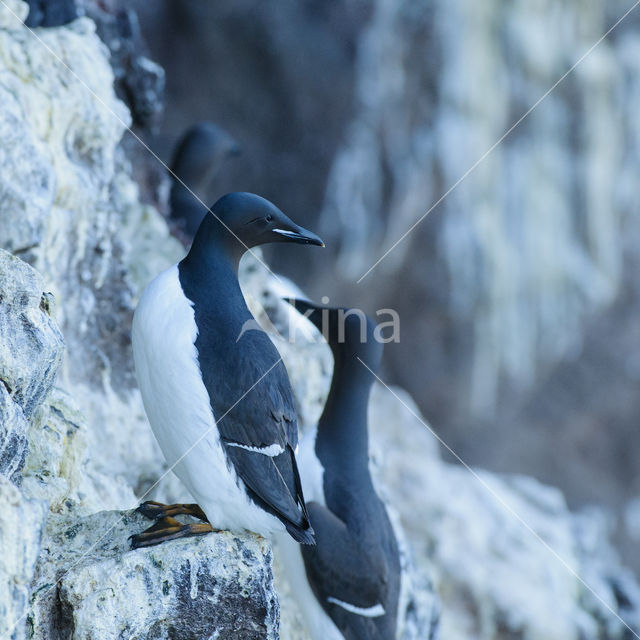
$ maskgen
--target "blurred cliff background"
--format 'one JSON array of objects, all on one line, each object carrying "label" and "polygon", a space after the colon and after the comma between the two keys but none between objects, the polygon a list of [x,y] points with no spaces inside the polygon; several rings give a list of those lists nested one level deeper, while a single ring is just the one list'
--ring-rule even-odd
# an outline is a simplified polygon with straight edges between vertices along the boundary
[{"label": "blurred cliff background", "polygon": [[[207,3],[200,0],[133,2],[151,57],[166,70],[166,112],[145,139],[166,162],[183,129],[200,120],[213,120],[241,144],[242,154],[223,163],[209,190],[207,203],[229,190],[251,190],[265,195],[326,240],[326,252],[266,251],[273,267],[293,278],[308,294],[374,312],[387,306],[401,313],[401,340],[386,349],[385,379],[409,390],[442,438],[468,463],[500,471],[529,474],[562,488],[574,509],[595,503],[608,506],[625,559],[639,569],[640,519],[640,447],[637,440],[640,410],[640,284],[638,277],[640,234],[640,9],[633,10],[377,267],[357,282],[397,240],[634,5],[630,0],[592,2],[425,0],[282,1],[275,3],[241,0]],[[147,197],[163,206],[152,176]]]}]

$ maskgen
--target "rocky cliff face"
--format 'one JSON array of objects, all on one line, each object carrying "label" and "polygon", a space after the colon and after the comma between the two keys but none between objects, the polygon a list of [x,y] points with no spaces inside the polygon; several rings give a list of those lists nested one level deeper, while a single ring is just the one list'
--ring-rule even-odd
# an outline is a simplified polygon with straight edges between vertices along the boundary
[{"label": "rocky cliff face", "polygon": [[[65,27],[28,31],[21,23],[27,6],[15,0],[0,7],[0,276],[0,563],[0,637],[56,639],[165,638],[197,640],[211,637],[307,640],[298,613],[277,570],[274,589],[270,545],[258,536],[221,533],[144,550],[129,551],[127,536],[146,526],[142,517],[130,511],[140,497],[174,500],[188,497],[166,469],[146,422],[132,370],[128,331],[136,299],[147,280],[181,256],[182,247],[170,237],[165,222],[153,207],[142,204],[121,144],[130,115],[115,95],[108,51],[97,36],[92,21],[84,17]],[[503,477],[479,471],[476,475],[442,460],[437,446],[407,393],[378,386],[372,399],[372,465],[380,491],[392,506],[406,535],[409,582],[403,606],[403,640],[435,639],[439,620],[445,638],[624,638],[626,629],[618,616],[637,627],[640,601],[637,585],[616,559],[597,515],[571,515],[560,493],[526,478]],[[329,384],[331,361],[327,347],[309,337],[294,344],[273,335],[290,372],[304,430],[317,419]],[[253,261],[242,263],[243,289],[258,318],[282,326],[291,309],[279,301],[283,286]],[[576,576],[592,587],[597,599]]]},{"label": "rocky cliff face", "polygon": [[[198,544],[174,545],[154,551],[130,551],[126,537],[146,526],[145,520],[129,513],[104,510],[132,508],[146,489],[164,473],[163,461],[149,431],[134,380],[128,335],[136,296],[152,275],[175,261],[182,251],[155,210],[142,206],[119,142],[130,121],[128,109],[115,97],[109,56],[91,21],[84,17],[65,27],[29,31],[20,23],[27,6],[15,1],[0,8],[0,226],[3,251],[0,255],[0,342],[1,472],[7,479],[1,484],[3,561],[0,636],[14,638],[206,637],[216,629],[229,638],[278,638],[279,610],[273,586],[270,548],[258,537],[212,536]],[[168,478],[163,491],[179,495],[180,488]]]}]

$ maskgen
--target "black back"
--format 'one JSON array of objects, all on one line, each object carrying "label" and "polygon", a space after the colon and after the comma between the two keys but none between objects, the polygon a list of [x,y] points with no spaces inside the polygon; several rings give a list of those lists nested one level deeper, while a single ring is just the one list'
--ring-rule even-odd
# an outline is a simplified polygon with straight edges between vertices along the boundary
[{"label": "black back", "polygon": [[[258,505],[281,520],[294,539],[305,544],[313,544],[313,532],[309,523],[294,453],[297,443],[297,417],[288,375],[278,352],[265,332],[260,329],[246,305],[237,278],[238,261],[245,248],[231,232],[241,234],[243,241],[251,242],[257,232],[243,221],[264,210],[282,222],[287,218],[269,202],[251,194],[229,194],[216,203],[218,217],[225,220],[225,226],[214,215],[207,215],[199,229],[189,254],[178,266],[180,283],[185,296],[192,302],[198,333],[195,343],[202,376],[228,461],[244,484],[248,495]],[[234,445],[257,448],[279,446],[283,452],[273,457]]]},{"label": "black back", "polygon": [[[369,473],[368,458],[367,408],[373,377],[363,363],[376,372],[379,366],[383,346],[376,340],[374,322],[359,311],[316,306],[307,302],[296,300],[292,303],[320,329],[331,348],[334,358],[334,371],[330,391],[318,427],[315,452],[324,468],[324,488],[326,508],[315,502],[308,503],[310,520],[316,535],[316,547],[302,549],[308,579],[317,599],[347,640],[391,640],[395,638],[401,569],[398,545],[386,509],[376,493]],[[380,604],[385,608],[385,616],[367,617],[350,612],[327,599],[335,598],[364,609]]]}]

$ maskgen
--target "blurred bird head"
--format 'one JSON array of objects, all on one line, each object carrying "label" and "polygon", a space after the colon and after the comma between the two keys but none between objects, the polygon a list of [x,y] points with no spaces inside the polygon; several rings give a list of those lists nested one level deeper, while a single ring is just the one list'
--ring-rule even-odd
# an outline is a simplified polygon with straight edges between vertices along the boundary
[{"label": "blurred bird head", "polygon": [[239,144],[226,130],[210,122],[200,122],[190,127],[182,136],[174,150],[171,165],[171,173],[178,176],[182,180],[192,189],[199,191],[203,190],[218,171],[226,157],[239,155],[241,151]]}]

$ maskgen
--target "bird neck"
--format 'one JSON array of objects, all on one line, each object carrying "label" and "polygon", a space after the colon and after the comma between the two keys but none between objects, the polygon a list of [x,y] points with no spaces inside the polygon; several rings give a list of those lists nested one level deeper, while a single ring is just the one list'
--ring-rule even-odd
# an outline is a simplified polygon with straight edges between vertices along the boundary
[{"label": "bird neck", "polygon": [[183,262],[206,269],[212,268],[216,270],[231,271],[237,279],[238,268],[241,257],[248,248],[232,231],[209,211],[204,217],[195,235],[191,248]]},{"label": "bird neck", "polygon": [[368,404],[371,386],[370,378],[363,375],[366,371],[355,357],[342,357],[334,352],[334,373],[324,410],[318,424],[318,431],[316,439],[316,451],[321,459],[334,459],[346,473],[368,474]]},{"label": "bird neck", "polygon": [[[202,224],[188,253],[179,265],[181,282],[186,295],[191,300],[198,303],[200,310],[217,315],[231,315],[240,323],[249,315],[238,280],[238,266],[244,248],[232,235],[227,238],[221,233],[216,237],[215,231],[203,234]],[[219,303],[224,299],[224,304]]]}]

